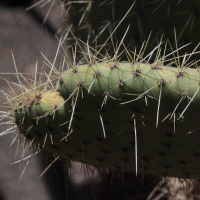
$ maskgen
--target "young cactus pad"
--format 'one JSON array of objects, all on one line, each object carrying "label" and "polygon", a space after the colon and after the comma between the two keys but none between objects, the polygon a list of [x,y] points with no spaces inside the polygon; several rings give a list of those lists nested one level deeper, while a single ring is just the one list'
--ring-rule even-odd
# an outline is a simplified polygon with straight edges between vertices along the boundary
[{"label": "young cactus pad", "polygon": [[34,101],[29,99],[21,100],[20,104],[14,114],[15,121],[21,133],[45,150],[58,156],[102,168],[126,171],[136,171],[136,173],[141,173],[152,174],[162,176],[170,176],[186,178],[200,178],[200,128],[199,124],[200,114],[199,108],[200,90],[200,75],[198,69],[193,69],[185,67],[174,67],[146,64],[138,62],[132,63],[114,62],[105,62],[89,65],[82,65],[71,68],[63,72],[60,76],[57,85],[57,91],[52,91],[42,92]]}]

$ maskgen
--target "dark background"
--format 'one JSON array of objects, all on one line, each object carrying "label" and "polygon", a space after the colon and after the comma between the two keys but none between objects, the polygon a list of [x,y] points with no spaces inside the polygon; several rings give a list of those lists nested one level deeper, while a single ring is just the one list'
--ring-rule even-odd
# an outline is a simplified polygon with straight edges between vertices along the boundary
[{"label": "dark background", "polygon": [[[17,67],[20,72],[28,72],[34,70],[36,60],[39,60],[39,64],[42,64],[42,57],[40,51],[47,55],[51,62],[53,60],[58,44],[57,39],[53,36],[57,31],[61,21],[61,15],[58,7],[51,12],[46,24],[42,27],[42,21],[45,16],[48,9],[48,5],[44,8],[35,8],[31,11],[26,12],[26,8],[30,6],[34,1],[22,0],[15,0],[11,1],[7,0],[1,0],[0,3],[0,72],[15,72],[14,66],[11,54],[11,49],[12,49],[16,62]],[[7,135],[0,137],[0,200],[12,200],[16,199],[25,200],[51,200],[51,196],[48,188],[45,183],[45,177],[38,178],[42,170],[41,163],[42,155],[37,158],[36,156],[32,158],[19,184],[17,183],[26,164],[26,161],[20,164],[9,165],[20,158],[22,150],[20,149],[16,158],[15,157],[17,144],[15,143],[12,148],[9,147],[16,134],[15,132]],[[14,75],[1,75],[0,76],[11,81],[17,81]],[[1,89],[7,90],[8,87],[5,81],[1,79],[0,81]],[[3,95],[1,95],[0,102],[2,106],[4,100]],[[0,126],[1,132],[8,128],[5,126]],[[28,155],[32,152],[28,150],[26,155]]]}]

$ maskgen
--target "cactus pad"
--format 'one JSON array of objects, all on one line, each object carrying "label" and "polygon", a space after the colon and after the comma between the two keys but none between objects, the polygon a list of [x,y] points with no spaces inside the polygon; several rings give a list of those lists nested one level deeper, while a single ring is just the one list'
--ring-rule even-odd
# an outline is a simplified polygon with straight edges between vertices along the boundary
[{"label": "cactus pad", "polygon": [[200,113],[198,109],[200,76],[198,69],[193,69],[185,67],[180,67],[176,68],[159,65],[144,64],[139,62],[131,63],[115,62],[106,62],[89,65],[81,65],[65,71],[61,74],[57,83],[57,92],[53,91],[43,92],[34,101],[24,100],[20,102],[14,116],[21,133],[31,140],[35,138],[34,143],[48,151],[58,156],[92,165],[101,168],[114,169],[128,171],[136,171],[139,173],[148,173],[163,176],[173,176],[187,178],[195,178],[200,177],[199,167],[200,151],[200,142],[199,138],[200,130],[199,123]]}]

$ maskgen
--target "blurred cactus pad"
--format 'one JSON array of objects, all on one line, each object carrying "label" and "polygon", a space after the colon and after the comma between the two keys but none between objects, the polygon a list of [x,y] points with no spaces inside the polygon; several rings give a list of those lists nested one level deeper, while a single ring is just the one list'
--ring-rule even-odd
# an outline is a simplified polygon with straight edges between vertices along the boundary
[{"label": "blurred cactus pad", "polygon": [[[90,46],[100,45],[107,39],[110,34],[116,27],[120,21],[134,3],[135,4],[113,36],[113,40],[115,43],[121,39],[130,23],[130,27],[124,42],[128,49],[132,49],[133,50],[142,46],[143,42],[146,41],[151,31],[152,31],[151,41],[148,46],[148,50],[153,49],[157,44],[157,39],[163,36],[165,41],[168,40],[174,44],[174,28],[177,33],[177,43],[179,47],[189,43],[193,43],[183,51],[191,52],[199,42],[200,29],[198,23],[200,19],[200,11],[199,1],[194,0],[188,1],[182,0],[178,1],[170,0],[139,0],[134,2],[133,0],[126,0],[126,3],[122,0],[110,1],[112,0],[103,0],[73,1],[69,0],[60,3],[63,7],[64,15],[63,25],[60,30],[67,39],[68,43],[70,38],[70,31],[73,31],[74,34],[83,41],[88,41]],[[107,51],[114,54],[115,49],[114,48],[111,39],[107,44]],[[55,4],[54,0],[49,3]],[[42,0],[40,4],[44,3]]]}]

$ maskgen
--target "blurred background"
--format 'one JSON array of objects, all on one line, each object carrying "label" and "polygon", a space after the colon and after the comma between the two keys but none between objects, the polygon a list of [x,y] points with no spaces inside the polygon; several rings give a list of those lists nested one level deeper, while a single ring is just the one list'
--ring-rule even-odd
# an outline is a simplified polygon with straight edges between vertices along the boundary
[{"label": "blurred background", "polygon": [[[48,7],[42,8],[35,8],[29,11],[25,9],[35,2],[28,0],[1,0],[0,3],[0,72],[10,73],[15,72],[11,51],[12,50],[19,72],[28,72],[34,70],[36,60],[42,65],[42,56],[40,52],[43,52],[52,62],[58,45],[55,35],[61,23],[61,16],[59,7],[57,7],[50,13],[50,17],[44,25],[41,25],[48,9]],[[22,150],[20,149],[16,157],[15,155],[17,146],[16,142],[11,148],[10,145],[17,133],[12,133],[0,138],[0,200],[12,200],[16,199],[25,200],[33,200],[38,199],[45,200],[49,200],[53,199],[45,182],[45,177],[38,178],[48,163],[46,163],[45,155],[37,157],[36,156],[31,159],[23,176],[19,184],[18,182],[20,177],[26,164],[26,161],[18,164],[10,165],[15,161],[20,159]],[[0,76],[11,81],[16,81],[15,75],[2,75]],[[4,80],[0,79],[1,88],[6,90],[8,86]],[[2,132],[8,127],[4,126],[0,126]],[[1,106],[4,100],[1,95],[0,102],[1,100]],[[26,155],[28,155],[32,152],[28,150]],[[45,164],[41,163],[45,160]]]}]

